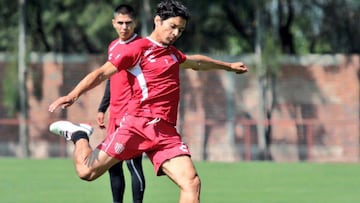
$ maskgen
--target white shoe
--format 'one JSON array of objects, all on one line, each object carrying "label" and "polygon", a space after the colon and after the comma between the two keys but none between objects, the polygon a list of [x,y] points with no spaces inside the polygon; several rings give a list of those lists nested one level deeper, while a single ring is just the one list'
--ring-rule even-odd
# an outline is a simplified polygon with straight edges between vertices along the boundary
[{"label": "white shoe", "polygon": [[71,122],[67,121],[56,121],[49,126],[49,131],[57,135],[62,136],[66,138],[66,140],[71,140],[72,136],[73,133],[79,131],[85,132],[89,138],[92,133],[93,133],[93,129],[90,125],[86,124],[75,124]]}]

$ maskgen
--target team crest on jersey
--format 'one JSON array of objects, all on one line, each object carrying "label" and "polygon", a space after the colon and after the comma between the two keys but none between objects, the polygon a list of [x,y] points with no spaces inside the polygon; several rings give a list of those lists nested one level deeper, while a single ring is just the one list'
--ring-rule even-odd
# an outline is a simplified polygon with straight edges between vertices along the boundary
[{"label": "team crest on jersey", "polygon": [[189,152],[188,146],[184,143],[182,143],[182,145],[178,148],[182,151],[185,152]]},{"label": "team crest on jersey", "polygon": [[147,57],[156,47],[156,45],[153,45],[147,49],[144,53],[144,56]]},{"label": "team crest on jersey", "polygon": [[153,45],[144,52],[144,56],[146,57],[148,61],[152,63],[156,62],[156,59],[153,59],[156,57],[152,54],[151,54],[156,47],[156,45]]},{"label": "team crest on jersey", "polygon": [[124,149],[124,145],[120,143],[115,143],[114,148],[115,153],[120,154]]},{"label": "team crest on jersey", "polygon": [[173,60],[177,62],[178,62],[178,58],[173,54],[170,55]]}]

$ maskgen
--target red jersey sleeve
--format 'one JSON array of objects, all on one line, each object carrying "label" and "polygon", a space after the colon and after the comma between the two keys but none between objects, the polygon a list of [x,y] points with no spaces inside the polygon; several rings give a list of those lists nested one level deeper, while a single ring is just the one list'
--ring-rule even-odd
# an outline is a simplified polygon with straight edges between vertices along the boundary
[{"label": "red jersey sleeve", "polygon": [[108,61],[118,68],[118,70],[124,70],[135,66],[139,59],[141,55],[141,47],[136,45],[137,44],[134,44],[130,46],[123,46],[117,47],[112,50],[109,53]]}]

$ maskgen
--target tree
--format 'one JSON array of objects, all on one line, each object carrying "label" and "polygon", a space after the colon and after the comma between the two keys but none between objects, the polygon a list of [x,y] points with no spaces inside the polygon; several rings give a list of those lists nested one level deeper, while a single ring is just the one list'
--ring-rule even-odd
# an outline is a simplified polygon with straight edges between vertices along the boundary
[{"label": "tree", "polygon": [[[146,1],[132,0],[123,1],[119,0],[112,1],[108,0],[101,1],[71,0],[27,0],[27,43],[29,50],[39,52],[84,53],[104,53],[109,42],[116,36],[112,31],[110,22],[113,8],[120,3],[128,3],[132,5],[139,11],[143,10]],[[360,41],[357,37],[360,33],[360,27],[358,21],[360,13],[360,2],[356,0],[306,0],[302,1],[284,0],[261,1],[268,6],[263,11],[268,21],[276,17],[269,15],[274,7],[278,8],[277,12],[279,21],[272,25],[279,29],[276,35],[284,53],[298,54],[315,53],[359,53]],[[184,0],[192,14],[184,35],[176,45],[185,52],[228,53],[235,55],[254,52],[255,26],[255,12],[256,8],[255,1],[249,0],[244,0],[240,2],[236,0],[200,0],[196,1]],[[0,52],[14,49],[15,45],[14,32],[17,32],[17,12],[16,4],[9,0],[1,0],[0,14],[4,17],[0,19],[0,27],[5,29],[0,29]],[[149,20],[142,20],[148,27],[152,26],[151,14],[158,1],[148,1],[147,14],[138,13]]]},{"label": "tree", "polygon": [[26,51],[25,34],[26,36],[25,19],[26,14],[25,12],[26,4],[26,0],[19,0],[19,8],[20,12],[19,19],[19,42],[18,67],[19,99],[20,106],[19,121],[19,140],[21,148],[22,153],[21,154],[22,157],[29,157],[30,153],[29,147],[28,120],[28,105],[27,100],[28,102],[26,83],[27,70],[26,61]]}]

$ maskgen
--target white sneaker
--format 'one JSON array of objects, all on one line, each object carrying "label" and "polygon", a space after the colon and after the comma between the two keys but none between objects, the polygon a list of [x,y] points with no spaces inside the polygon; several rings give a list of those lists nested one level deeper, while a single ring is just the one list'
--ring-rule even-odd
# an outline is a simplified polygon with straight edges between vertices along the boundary
[{"label": "white sneaker", "polygon": [[93,129],[90,125],[86,124],[75,124],[71,122],[67,121],[56,121],[49,126],[49,131],[57,135],[62,136],[66,138],[66,140],[71,140],[73,132],[82,131],[86,133],[89,138],[92,133],[93,133]]}]

